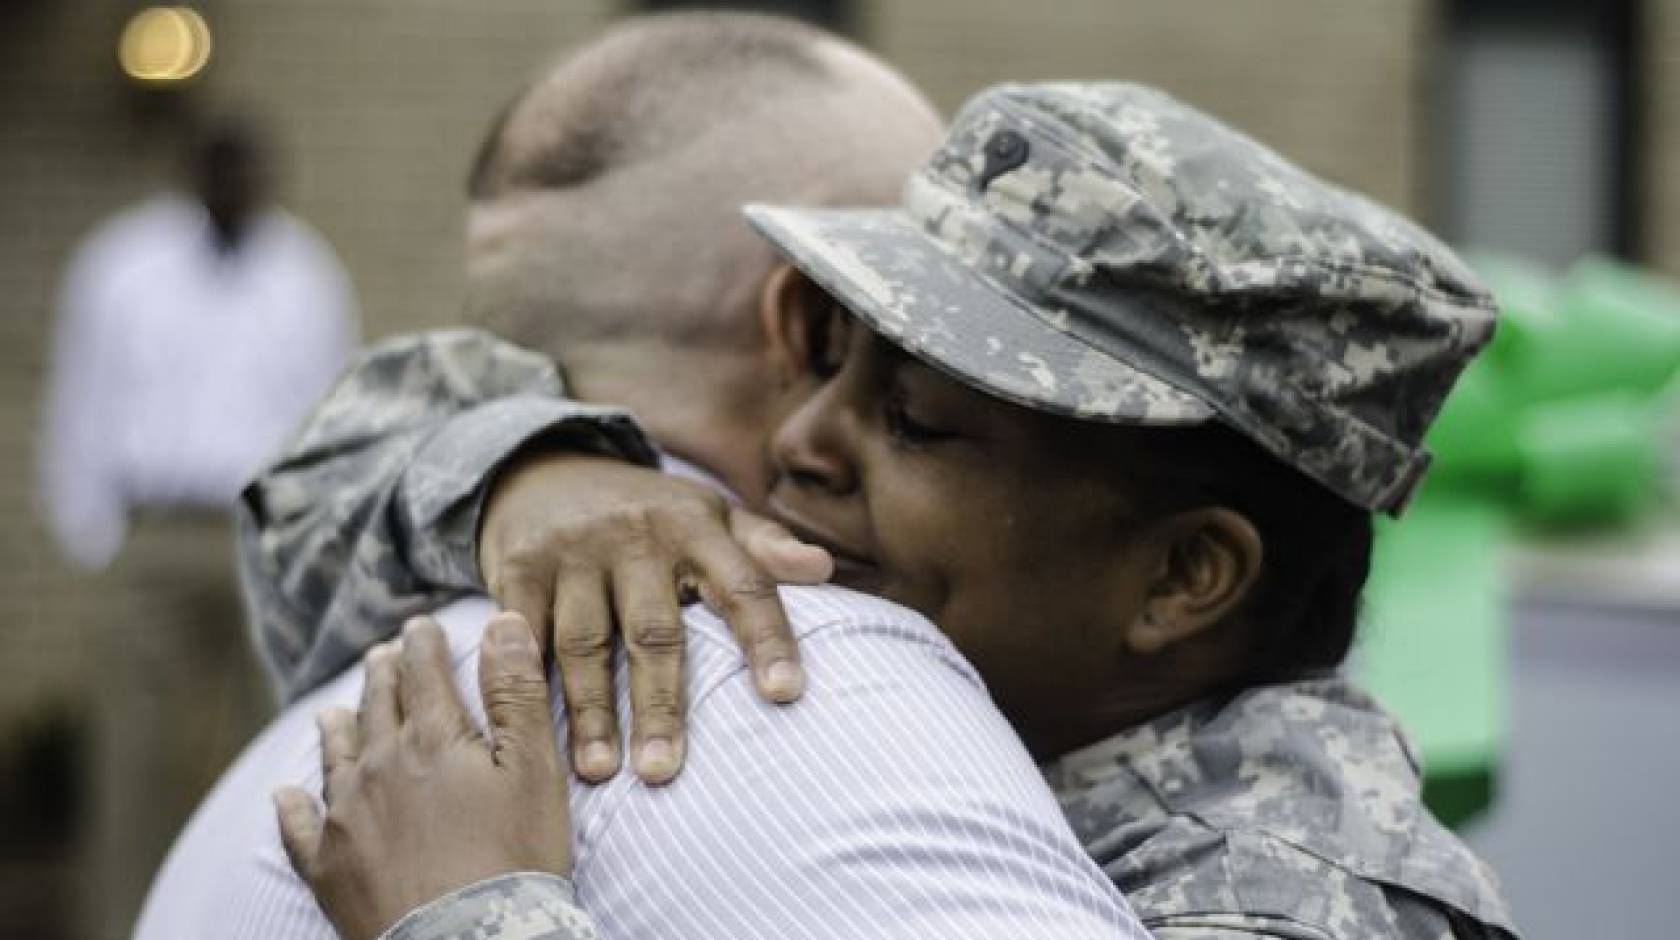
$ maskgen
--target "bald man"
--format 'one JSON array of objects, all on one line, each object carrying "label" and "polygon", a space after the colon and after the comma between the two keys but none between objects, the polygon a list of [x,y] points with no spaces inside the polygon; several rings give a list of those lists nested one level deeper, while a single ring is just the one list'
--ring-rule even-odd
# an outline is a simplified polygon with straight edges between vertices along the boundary
[{"label": "bald man", "polygon": [[[341,755],[404,713],[365,706],[391,697],[353,661],[413,612],[444,604],[434,650],[475,703],[478,655],[492,611],[480,583],[520,590],[519,546],[501,546],[478,479],[520,455],[500,476],[557,461],[589,471],[579,449],[659,464],[699,480],[687,491],[700,510],[721,505],[724,491],[757,502],[766,486],[761,453],[769,428],[810,391],[767,358],[759,315],[768,300],[802,288],[738,219],[737,205],[753,198],[824,204],[885,203],[939,134],[935,115],[899,76],[855,48],[807,28],[762,17],[710,15],[633,20],[567,59],[515,103],[492,131],[472,176],[468,317],[541,352],[524,351],[472,330],[400,340],[374,350],[336,390],[277,469],[247,493],[248,574],[271,668],[294,703],[230,771],[186,831],[156,882],[137,936],[330,937],[333,930],[284,856],[268,796],[278,786],[327,789],[314,719],[329,707],[362,703],[362,728],[328,710],[327,736]],[[657,550],[671,534],[657,512],[640,519],[597,560],[583,538],[554,590],[555,625],[585,626],[591,643],[556,635],[566,696],[552,705],[572,722],[573,756],[609,783],[572,790],[575,898],[607,937],[1142,937],[1144,932],[1110,882],[1083,852],[1030,758],[970,667],[931,623],[900,606],[836,588],[802,588],[781,596],[791,634],[754,645],[752,668],[724,621],[694,604],[675,619],[677,585]],[[536,892],[496,890],[444,936],[589,937],[595,928],[577,908]],[[742,620],[777,600],[762,572],[740,567],[733,546],[685,545],[707,599]],[[611,694],[585,667],[604,647],[609,592],[625,624],[627,654],[612,661],[626,716],[638,688],[654,690],[630,741],[637,771],[662,787],[619,773]],[[672,645],[686,633],[687,659],[667,657],[697,745],[682,775],[671,781],[684,752],[668,687],[629,680],[630,665]],[[648,436],[623,411],[561,401],[561,393],[628,404]],[[804,699],[786,710],[763,703],[760,693],[798,694]],[[488,541],[481,583],[473,551],[481,526]]]}]

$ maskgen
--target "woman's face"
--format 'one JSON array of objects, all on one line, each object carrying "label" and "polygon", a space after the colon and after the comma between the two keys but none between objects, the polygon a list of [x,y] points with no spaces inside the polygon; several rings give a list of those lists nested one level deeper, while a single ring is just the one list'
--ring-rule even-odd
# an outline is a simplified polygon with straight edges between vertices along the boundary
[{"label": "woman's face", "polygon": [[999,704],[1032,743],[1037,725],[1067,720],[1067,703],[1099,694],[1123,654],[1122,625],[1140,613],[1153,579],[1156,549],[1137,527],[1116,481],[1128,438],[1104,426],[1043,415],[981,394],[896,349],[850,318],[837,315],[820,352],[823,381],[812,398],[790,416],[773,439],[770,510],[800,535],[833,551],[837,561],[836,582],[911,606],[939,624],[982,673]]}]

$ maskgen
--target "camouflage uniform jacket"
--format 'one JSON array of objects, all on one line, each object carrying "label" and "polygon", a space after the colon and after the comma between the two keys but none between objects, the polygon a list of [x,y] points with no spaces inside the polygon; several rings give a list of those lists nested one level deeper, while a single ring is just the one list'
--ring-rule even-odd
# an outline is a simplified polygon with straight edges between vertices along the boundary
[{"label": "camouflage uniform jacket", "polygon": [[[1336,680],[1250,690],[1226,704],[1199,703],[1060,759],[1046,770],[1082,842],[1115,881],[1159,939],[1508,937],[1511,922],[1488,874],[1460,843],[1430,818],[1419,802],[1416,761],[1395,726],[1370,700]],[[553,433],[577,445],[651,464],[657,455],[624,413],[566,402],[553,363],[476,331],[447,331],[391,340],[370,350],[336,386],[280,460],[246,490],[240,514],[241,564],[254,623],[272,671],[289,699],[303,694],[394,631],[402,621],[476,586],[475,536],[484,484],[503,459],[523,443]],[[476,885],[420,909],[392,930],[390,940],[452,940],[456,937],[559,940],[590,937],[565,881],[511,874]]]},{"label": "camouflage uniform jacket", "polygon": [[405,618],[436,609],[466,592],[480,590],[475,547],[484,484],[503,461],[524,444],[540,439],[653,465],[658,456],[626,412],[564,400],[562,379],[553,361],[475,330],[445,330],[399,337],[372,346],[351,365],[273,463],[244,490],[236,510],[240,568],[251,626],[271,678],[285,701],[293,701],[358,660],[366,649],[395,633]]},{"label": "camouflage uniform jacket", "polygon": [[1226,701],[1201,701],[1058,759],[1045,772],[1081,842],[1121,889],[1152,934],[1161,940],[1254,937],[1306,940],[1504,938],[1516,936],[1509,912],[1490,871],[1422,806],[1417,758],[1399,728],[1370,697],[1336,677],[1247,689]]}]

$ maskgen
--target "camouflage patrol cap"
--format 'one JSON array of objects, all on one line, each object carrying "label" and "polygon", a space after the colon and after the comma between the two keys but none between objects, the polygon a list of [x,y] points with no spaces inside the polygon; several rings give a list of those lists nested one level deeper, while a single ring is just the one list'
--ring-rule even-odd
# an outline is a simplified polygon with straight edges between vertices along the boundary
[{"label": "camouflage patrol cap", "polygon": [[1421,439],[1457,375],[1493,333],[1496,311],[1491,297],[1447,247],[1395,213],[1316,178],[1244,135],[1155,89],[1125,83],[997,86],[978,95],[958,115],[943,146],[909,181],[899,209],[843,210],[746,207],[749,220],[800,268],[887,339],[982,391],[1035,409],[1092,421],[1167,426],[1221,420],[1359,507],[1398,514],[1430,461]]}]

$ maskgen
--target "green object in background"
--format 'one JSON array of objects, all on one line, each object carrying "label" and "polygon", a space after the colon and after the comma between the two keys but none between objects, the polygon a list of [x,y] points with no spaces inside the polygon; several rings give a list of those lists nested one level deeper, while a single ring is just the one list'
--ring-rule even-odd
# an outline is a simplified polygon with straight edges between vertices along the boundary
[{"label": "green object in background", "polygon": [[1447,400],[1427,440],[1436,457],[1434,479],[1460,489],[1474,489],[1543,526],[1616,525],[1633,517],[1659,485],[1660,399],[1680,368],[1680,288],[1630,266],[1602,259],[1583,260],[1558,279],[1533,266],[1503,258],[1482,258],[1477,264],[1500,300],[1500,324],[1490,350],[1468,368]]},{"label": "green object in background", "polygon": [[1517,522],[1547,527],[1621,526],[1641,514],[1662,490],[1664,449],[1680,438],[1680,287],[1628,265],[1601,259],[1584,260],[1557,279],[1540,267],[1506,258],[1472,259],[1500,300],[1500,325],[1492,346],[1464,372],[1427,439],[1437,458],[1430,477],[1401,523],[1381,525],[1354,671],[1407,728],[1424,759],[1424,800],[1448,825],[1460,825],[1489,805],[1503,748],[1507,599],[1501,552]]},{"label": "green object in background", "polygon": [[1517,435],[1522,464],[1519,500],[1524,517],[1539,524],[1560,527],[1585,523],[1610,524],[1632,521],[1658,490],[1660,466],[1657,451],[1657,408],[1644,396],[1622,390],[1550,402],[1531,407],[1520,416]]},{"label": "green object in background", "polygon": [[1664,387],[1680,365],[1680,292],[1669,282],[1628,265],[1604,259],[1588,259],[1574,265],[1558,282],[1548,315],[1528,317],[1515,307],[1507,311],[1502,300],[1502,326],[1513,325],[1505,361],[1515,401],[1542,402],[1619,388],[1650,396]]},{"label": "green object in background", "polygon": [[1438,487],[1446,485],[1496,491],[1512,487],[1521,464],[1516,422],[1512,420],[1513,407],[1496,361],[1484,358],[1475,362],[1463,373],[1449,396],[1428,435],[1427,444],[1436,457],[1430,471],[1429,485]]},{"label": "green object in background", "polygon": [[1353,663],[1354,675],[1400,720],[1423,758],[1425,803],[1449,826],[1459,826],[1488,805],[1505,733],[1505,673],[1508,606],[1500,557],[1509,527],[1506,514],[1486,500],[1428,484],[1401,523],[1380,525],[1371,580],[1367,586],[1362,631]]}]

